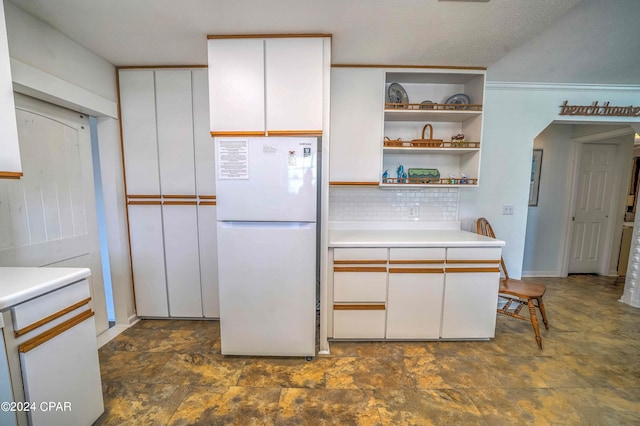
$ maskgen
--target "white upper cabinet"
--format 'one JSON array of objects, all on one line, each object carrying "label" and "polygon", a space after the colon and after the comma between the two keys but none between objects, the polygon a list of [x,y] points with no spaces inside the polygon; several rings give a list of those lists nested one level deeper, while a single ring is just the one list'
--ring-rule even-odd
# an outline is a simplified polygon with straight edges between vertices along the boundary
[{"label": "white upper cabinet", "polygon": [[383,132],[384,72],[379,68],[340,68],[331,69],[331,139],[330,162],[330,182],[351,183],[378,183],[380,179],[380,169],[381,155],[380,142]]},{"label": "white upper cabinet", "polygon": [[195,195],[195,183],[193,129],[193,123],[191,85],[191,70],[163,70],[156,72],[156,108],[161,191],[163,195]]},{"label": "white upper cabinet", "polygon": [[1,1],[0,3],[0,177],[19,178],[22,174],[18,138],[15,108],[13,93],[8,44],[4,12]]},{"label": "white upper cabinet", "polygon": [[215,161],[215,145],[209,131],[209,109],[208,86],[208,77],[206,69],[192,70],[193,102],[193,122],[195,159],[196,187],[196,194],[202,196],[207,196],[215,195],[215,181],[216,177],[214,161]]},{"label": "white upper cabinet", "polygon": [[265,106],[264,97],[265,89],[264,66],[264,39],[241,39],[213,39],[208,42],[209,96],[210,102],[210,132],[258,132],[263,133],[265,129]]},{"label": "white upper cabinet", "polygon": [[281,131],[300,131],[321,132],[322,126],[323,91],[323,40],[319,38],[287,38],[279,39],[266,39],[266,61],[265,65],[266,77],[266,100],[267,128],[268,132]]},{"label": "white upper cabinet", "polygon": [[210,38],[208,42],[209,72],[210,128],[212,135],[284,135],[321,134],[323,119],[323,91],[325,74],[328,69],[324,53],[328,37],[255,38]]},{"label": "white upper cabinet", "polygon": [[139,195],[160,194],[156,114],[155,85],[154,72],[149,70],[120,70],[119,77],[121,112],[121,123],[124,143],[123,147],[127,189],[128,195]]}]

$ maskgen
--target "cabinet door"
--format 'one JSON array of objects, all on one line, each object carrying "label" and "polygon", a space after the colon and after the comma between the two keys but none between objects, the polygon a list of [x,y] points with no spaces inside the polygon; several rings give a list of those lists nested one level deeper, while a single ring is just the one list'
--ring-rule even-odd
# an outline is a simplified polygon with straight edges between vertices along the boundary
[{"label": "cabinet door", "polygon": [[154,205],[146,204],[129,204],[128,210],[134,285],[137,315],[141,317],[168,317],[168,307],[165,268],[162,217],[161,206],[159,203]]},{"label": "cabinet door", "polygon": [[384,74],[382,69],[370,68],[332,68],[331,73],[331,122],[330,181],[347,182],[368,182],[377,183],[380,179],[380,172],[383,130]]},{"label": "cabinet door", "polygon": [[119,70],[119,76],[122,132],[123,136],[123,149],[127,188],[127,193],[131,195],[149,194],[154,195],[160,194],[157,138],[156,125],[155,79],[153,70]]},{"label": "cabinet door", "polygon": [[157,70],[155,75],[157,131],[160,173],[160,185],[162,194],[185,195],[195,195],[194,145],[193,128],[191,70]]},{"label": "cabinet door", "polygon": [[0,176],[15,177],[19,176],[22,171],[20,157],[14,100],[7,38],[4,9],[0,8],[0,154]]},{"label": "cabinet door", "polygon": [[264,39],[213,39],[208,41],[209,100],[210,104],[210,131],[215,132],[265,132],[265,95],[264,72]]},{"label": "cabinet door", "polygon": [[266,99],[267,131],[287,130],[322,131],[323,93],[323,72],[324,68],[323,53],[323,38],[275,38],[266,40]]},{"label": "cabinet door", "polygon": [[[86,425],[93,424],[104,410],[100,371],[95,332],[95,317],[90,317],[32,349],[20,354],[20,360],[26,401],[37,402],[37,409],[28,412],[29,424],[34,426],[43,425]],[[42,410],[41,404],[45,402],[58,402],[63,408],[67,405],[67,410]]]},{"label": "cabinet door", "polygon": [[444,272],[445,248],[390,248],[389,253],[389,266],[387,314],[387,323],[386,338],[391,339],[436,339],[440,337],[442,302],[444,287]]},{"label": "cabinet door", "polygon": [[[441,338],[492,338],[495,334],[497,300],[500,272],[450,272],[452,268],[448,267],[446,273]],[[473,271],[484,268],[459,268]]]},{"label": "cabinet door", "polygon": [[215,195],[215,160],[214,141],[209,132],[209,110],[208,87],[208,78],[206,69],[192,70],[193,98],[193,118],[195,161],[196,185],[196,194],[201,195]]},{"label": "cabinet door", "polygon": [[200,259],[200,264],[203,316],[207,318],[218,318],[220,315],[219,298],[218,275],[217,244],[216,206],[213,204],[205,204],[201,203],[198,207],[198,224]]},{"label": "cabinet door", "polygon": [[386,338],[391,339],[408,339],[412,338],[435,339],[439,338],[440,332],[444,278],[443,268],[439,268],[439,272],[435,272],[436,268],[415,267],[417,268],[389,268],[389,287],[387,307],[387,325]]},{"label": "cabinet door", "polygon": [[173,317],[202,317],[202,301],[200,279],[200,267],[198,241],[198,233],[197,210],[195,203],[187,205],[183,204],[169,205],[163,205],[163,223],[167,281],[167,287],[169,302],[169,314]]}]

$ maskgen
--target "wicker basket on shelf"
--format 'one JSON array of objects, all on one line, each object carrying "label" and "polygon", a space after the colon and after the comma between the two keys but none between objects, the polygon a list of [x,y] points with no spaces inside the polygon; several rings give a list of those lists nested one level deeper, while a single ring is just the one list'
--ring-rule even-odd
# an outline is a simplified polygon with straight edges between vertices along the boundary
[{"label": "wicker basket on shelf", "polygon": [[387,147],[399,147],[403,146],[404,143],[401,138],[396,139],[392,140],[388,137],[385,136],[384,141],[384,146]]},{"label": "wicker basket on shelf", "polygon": [[[422,130],[422,134],[421,139],[415,139],[411,141],[411,146],[416,147],[426,147],[433,148],[442,147],[443,143],[443,139],[433,139],[433,126],[430,124],[426,124]],[[425,139],[425,132],[428,127],[430,131],[428,139]]]}]

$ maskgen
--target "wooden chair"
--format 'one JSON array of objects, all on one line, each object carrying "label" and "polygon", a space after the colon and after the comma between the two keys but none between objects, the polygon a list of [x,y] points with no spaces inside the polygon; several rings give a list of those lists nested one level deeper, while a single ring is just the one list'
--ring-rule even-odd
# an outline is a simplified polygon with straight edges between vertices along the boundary
[{"label": "wooden chair", "polygon": [[[500,279],[499,294],[499,299],[504,300],[506,305],[497,308],[497,312],[501,314],[531,322],[535,335],[536,340],[539,348],[542,349],[542,345],[536,312],[536,307],[539,309],[546,329],[549,328],[545,310],[542,298],[546,290],[545,284],[525,282],[510,278],[503,259],[501,258],[500,265],[505,277]],[[486,218],[479,218],[476,223],[478,233],[495,239],[495,235],[491,226]],[[520,312],[525,305],[527,305],[530,313],[529,317],[521,315]]]}]

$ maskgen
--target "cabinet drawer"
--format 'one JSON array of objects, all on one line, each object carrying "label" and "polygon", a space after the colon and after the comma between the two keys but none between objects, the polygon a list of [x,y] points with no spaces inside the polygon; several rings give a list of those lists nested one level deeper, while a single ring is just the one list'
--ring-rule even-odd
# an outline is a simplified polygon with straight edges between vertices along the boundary
[{"label": "cabinet drawer", "polygon": [[406,263],[404,261],[416,260],[421,262],[411,262],[414,263],[444,263],[446,248],[390,248],[389,255],[390,264]]},{"label": "cabinet drawer", "polygon": [[386,313],[384,303],[377,305],[334,305],[333,330],[333,338],[358,338],[383,339],[385,335],[385,329]]},{"label": "cabinet drawer", "polygon": [[[502,248],[498,247],[477,248],[479,247],[470,248],[472,247],[464,247],[462,248],[448,248],[446,257],[447,263],[473,263],[486,263],[478,261],[500,261],[501,253]],[[496,262],[485,262],[491,264]]]},{"label": "cabinet drawer", "polygon": [[339,263],[345,263],[341,261],[378,261],[377,263],[386,263],[387,257],[387,248],[334,248],[334,261],[340,261]]},{"label": "cabinet drawer", "polygon": [[334,267],[334,301],[339,302],[384,302],[386,299],[386,286],[387,280],[386,267]]},{"label": "cabinet drawer", "polygon": [[90,302],[90,291],[88,281],[84,279],[80,281],[50,293],[28,301],[18,305],[12,308],[13,314],[14,327],[17,335],[22,335],[31,330],[35,329],[39,321],[58,318]]}]

